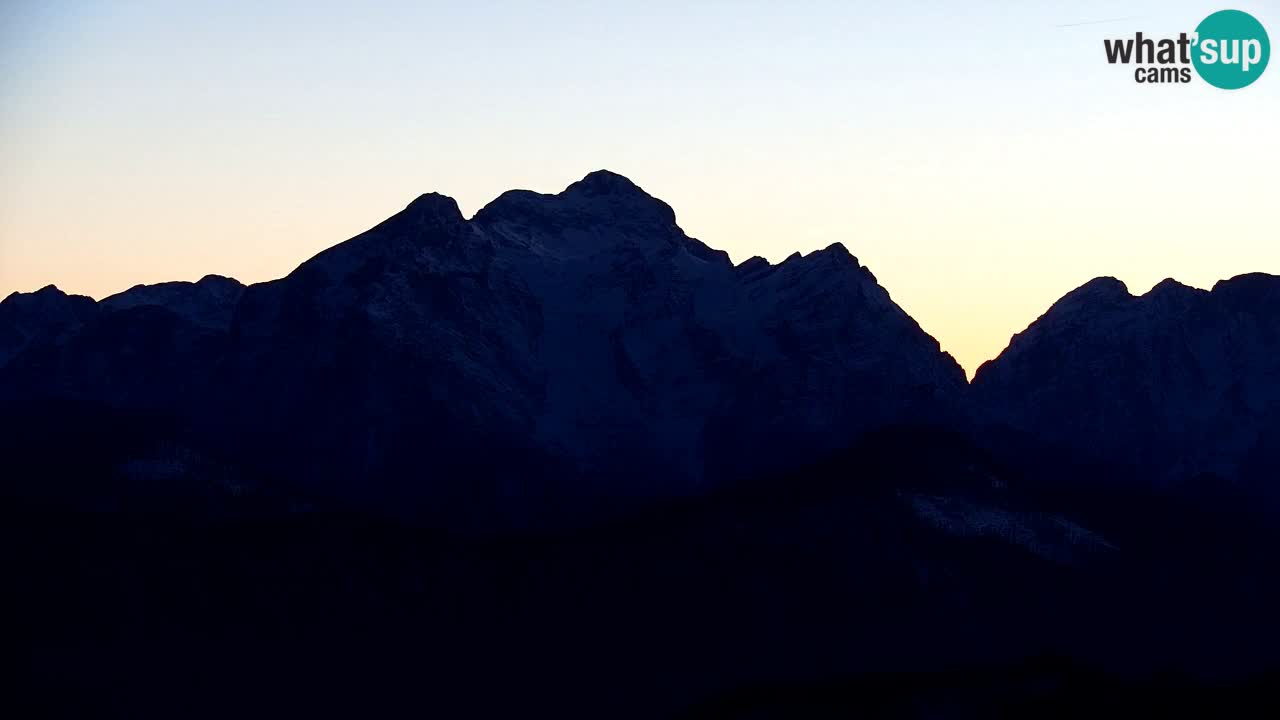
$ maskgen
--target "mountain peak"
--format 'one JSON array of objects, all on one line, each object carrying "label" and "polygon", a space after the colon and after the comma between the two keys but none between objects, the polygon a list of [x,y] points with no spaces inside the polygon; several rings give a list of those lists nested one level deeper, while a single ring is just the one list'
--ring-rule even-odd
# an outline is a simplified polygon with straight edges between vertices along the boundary
[{"label": "mountain peak", "polygon": [[1172,278],[1166,278],[1155,285],[1142,298],[1148,300],[1166,300],[1192,297],[1204,293],[1205,291],[1186,285]]},{"label": "mountain peak", "polygon": [[736,266],[736,269],[742,272],[751,273],[767,268],[772,267],[771,263],[765,258],[761,256],[752,256]]},{"label": "mountain peak", "polygon": [[34,306],[38,304],[59,303],[67,301],[79,301],[86,300],[92,303],[91,299],[83,296],[66,293],[52,283],[37,290],[27,293],[15,291],[4,298],[3,303],[16,304],[21,304],[25,306]]},{"label": "mountain peak", "polygon": [[96,309],[95,301],[87,296],[67,294],[52,284],[30,293],[13,292],[0,303],[0,366],[4,365],[36,338],[82,322],[92,316]]},{"label": "mountain peak", "polygon": [[854,267],[861,267],[858,259],[840,242],[835,242],[818,253],[829,258],[833,261],[840,264],[847,264],[851,262]]},{"label": "mountain peak", "polygon": [[675,225],[675,211],[666,203],[650,195],[626,177],[606,170],[599,170],[586,175],[583,179],[572,184],[556,197],[581,211],[607,218],[612,222],[635,219],[646,223],[650,222],[662,225]]},{"label": "mountain peak", "polygon": [[851,276],[847,271],[860,271],[865,274],[870,274],[849,251],[842,243],[836,242],[820,250],[816,250],[805,255],[796,252],[786,258],[777,268],[791,272],[810,272],[821,268],[824,272],[835,270],[839,276],[857,277],[860,272],[854,272]]},{"label": "mountain peak", "polygon": [[197,281],[197,285],[235,287],[243,287],[243,283],[234,278],[212,273],[204,276]]},{"label": "mountain peak", "polygon": [[482,223],[507,222],[546,230],[593,227],[605,225],[621,230],[669,231],[675,227],[675,211],[663,201],[650,195],[626,177],[606,170],[598,170],[571,184],[561,193],[550,195],[523,190],[507,191],[480,210],[473,219]]},{"label": "mountain peak", "polygon": [[1225,306],[1235,310],[1274,318],[1280,309],[1280,277],[1263,273],[1248,273],[1215,283],[1210,295]]},{"label": "mountain peak", "polygon": [[234,306],[245,290],[245,286],[236,279],[210,274],[195,282],[175,281],[147,285],[143,284],[136,285],[122,292],[103,299],[98,306],[104,310],[115,311],[148,306],[162,307],[200,326],[216,328],[224,328],[229,325]]},{"label": "mountain peak", "polygon": [[643,190],[628,178],[620,174],[607,170],[601,169],[587,174],[583,179],[572,184],[567,188],[566,192],[578,190],[591,195],[635,193],[645,194]]},{"label": "mountain peak", "polygon": [[1106,276],[1092,279],[1083,285],[1069,292],[1051,306],[1046,316],[1074,315],[1082,311],[1093,311],[1097,309],[1113,306],[1133,298],[1126,285],[1117,278]]},{"label": "mountain peak", "polygon": [[454,224],[464,222],[464,218],[456,201],[451,197],[435,192],[423,194],[411,202],[400,215],[412,222],[422,225],[437,225]]},{"label": "mountain peak", "polygon": [[1131,297],[1129,290],[1124,282],[1112,276],[1103,276],[1092,279],[1067,295],[1087,295],[1101,297]]},{"label": "mountain peak", "polygon": [[1259,291],[1273,289],[1280,287],[1280,276],[1256,272],[1239,275],[1228,279],[1220,280],[1214,284],[1212,291],[1216,293],[1222,290],[1232,291],[1241,290],[1255,290]]},{"label": "mountain peak", "polygon": [[1173,278],[1165,278],[1158,283],[1152,288],[1151,292],[1160,292],[1177,291],[1191,288]]}]

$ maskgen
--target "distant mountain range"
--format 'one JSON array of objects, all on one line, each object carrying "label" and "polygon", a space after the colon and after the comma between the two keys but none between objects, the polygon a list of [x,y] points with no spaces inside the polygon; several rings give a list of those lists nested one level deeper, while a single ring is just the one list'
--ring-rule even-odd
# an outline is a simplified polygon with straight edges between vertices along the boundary
[{"label": "distant mountain range", "polygon": [[71,400],[166,417],[198,451],[221,455],[245,473],[284,478],[317,497],[418,509],[469,507],[497,518],[542,513],[579,501],[610,503],[677,495],[802,465],[848,445],[868,430],[906,424],[956,428],[1023,460],[1045,450],[1166,485],[1210,473],[1231,482],[1261,482],[1280,466],[1280,277],[1244,275],[1203,293],[1168,280],[1138,299],[1113,279],[1098,279],[1065,296],[967,384],[962,370],[841,244],[774,265],[757,256],[739,265],[679,230],[672,209],[621,176],[599,170],[555,195],[507,191],[467,221],[451,198],[429,193],[371,230],[321,253],[281,280],[247,286],[223,277],[136,287],[97,303],[49,287],[0,302],[0,397],[8,401]]},{"label": "distant mountain range", "polygon": [[53,715],[166,715],[197,701],[204,714],[302,714],[606,717],[833,717],[1076,717],[1124,707],[1138,714],[1225,716],[1274,700],[1280,583],[1272,569],[1280,541],[1280,278],[1247,274],[1202,292],[1167,281],[1137,298],[1115,279],[1096,279],[1063,297],[967,383],[961,369],[842,245],[772,264],[758,257],[740,264],[682,233],[670,208],[619,175],[596,171],[555,196],[511,190],[466,220],[452,199],[430,193],[367,232],[316,255],[283,279],[249,286],[223,277],[136,287],[98,302],[49,287],[0,302],[0,534],[12,549],[13,641],[29,659],[16,683]]}]

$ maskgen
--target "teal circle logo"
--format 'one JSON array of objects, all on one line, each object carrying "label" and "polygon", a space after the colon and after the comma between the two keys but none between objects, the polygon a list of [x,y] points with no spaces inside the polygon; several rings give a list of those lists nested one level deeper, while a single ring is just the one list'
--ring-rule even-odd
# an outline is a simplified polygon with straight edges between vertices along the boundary
[{"label": "teal circle logo", "polygon": [[1223,10],[1209,15],[1195,28],[1198,37],[1192,60],[1197,73],[1208,83],[1221,89],[1238,89],[1250,85],[1260,76],[1268,64],[1270,52],[1269,39],[1263,25],[1250,14],[1236,10]]}]

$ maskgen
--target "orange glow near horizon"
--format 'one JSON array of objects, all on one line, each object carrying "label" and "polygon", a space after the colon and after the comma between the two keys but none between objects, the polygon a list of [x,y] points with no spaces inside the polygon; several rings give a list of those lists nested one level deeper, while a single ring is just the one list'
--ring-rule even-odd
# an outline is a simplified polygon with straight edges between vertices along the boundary
[{"label": "orange glow near horizon", "polygon": [[[447,10],[393,2],[361,7],[262,8],[236,2],[182,6],[146,1],[135,4],[17,3],[0,31],[0,294],[51,285],[100,298],[136,284],[223,274],[253,283],[283,276],[318,251],[364,231],[428,190],[454,196],[468,216],[507,188],[555,192],[600,167],[623,174],[672,206],[686,232],[740,261],[757,254],[774,261],[841,242],[875,273],[892,297],[972,373],[1060,296],[1098,275],[1118,276],[1138,295],[1167,276],[1200,288],[1245,272],[1280,273],[1275,171],[1280,165],[1280,66],[1239,92],[1204,85],[1140,87],[1102,58],[1101,37],[1130,27],[1061,25],[1099,10],[1083,2],[1065,19],[1054,8],[985,3],[944,6],[818,4],[803,9],[743,4],[727,20],[723,6],[658,5],[642,16],[587,4],[570,13],[513,2],[504,14],[452,4]],[[1187,31],[1206,11],[1193,2],[1138,1],[1147,33]],[[1280,27],[1280,17],[1256,14],[1267,27]]]}]

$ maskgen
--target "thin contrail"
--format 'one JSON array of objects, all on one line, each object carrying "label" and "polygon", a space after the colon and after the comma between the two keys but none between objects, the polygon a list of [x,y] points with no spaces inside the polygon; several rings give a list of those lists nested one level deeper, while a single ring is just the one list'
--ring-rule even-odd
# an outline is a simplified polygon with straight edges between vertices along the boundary
[{"label": "thin contrail", "polygon": [[1053,26],[1058,28],[1067,27],[1071,27],[1115,22],[1136,19],[1142,16],[1129,16],[1117,18],[1072,23],[1060,24]]}]

